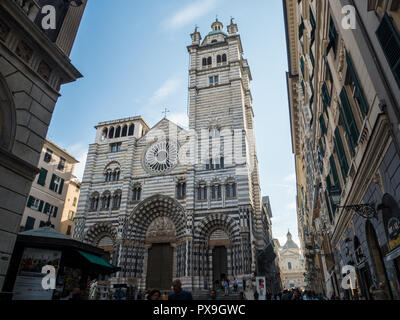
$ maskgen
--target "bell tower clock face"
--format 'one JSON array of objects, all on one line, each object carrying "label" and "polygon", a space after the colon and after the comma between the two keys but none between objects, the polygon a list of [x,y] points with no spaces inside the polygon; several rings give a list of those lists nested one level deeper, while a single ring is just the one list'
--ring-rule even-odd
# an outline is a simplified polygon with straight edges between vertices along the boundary
[{"label": "bell tower clock face", "polygon": [[164,174],[170,171],[177,165],[178,161],[178,149],[177,145],[169,141],[161,141],[153,144],[146,150],[144,154],[143,165],[146,171],[152,174]]}]

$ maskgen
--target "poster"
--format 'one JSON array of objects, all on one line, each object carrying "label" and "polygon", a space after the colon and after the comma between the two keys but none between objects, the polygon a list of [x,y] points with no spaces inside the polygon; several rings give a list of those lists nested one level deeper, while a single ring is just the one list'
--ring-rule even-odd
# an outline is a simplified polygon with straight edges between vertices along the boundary
[{"label": "poster", "polygon": [[266,300],[266,278],[264,277],[256,277],[256,285],[257,291],[259,295],[259,300]]},{"label": "poster", "polygon": [[45,290],[42,286],[42,280],[45,275],[41,273],[43,266],[52,265],[55,269],[57,274],[61,257],[61,251],[31,248],[25,248],[20,264],[14,287],[13,300],[52,300],[53,290]]}]

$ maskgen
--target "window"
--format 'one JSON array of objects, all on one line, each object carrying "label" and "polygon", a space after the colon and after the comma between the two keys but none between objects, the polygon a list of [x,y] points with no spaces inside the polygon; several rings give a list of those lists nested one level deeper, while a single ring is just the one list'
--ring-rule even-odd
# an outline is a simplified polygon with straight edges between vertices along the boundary
[{"label": "window", "polygon": [[114,127],[111,127],[109,130],[109,137],[111,140],[114,136]]},{"label": "window", "polygon": [[77,204],[77,198],[75,197],[74,197],[72,206],[73,205],[75,208]]},{"label": "window", "polygon": [[336,128],[334,135],[335,147],[336,153],[337,153],[340,166],[342,174],[343,180],[345,181],[347,177],[349,169],[349,167],[348,163],[344,149],[343,143],[340,135],[339,128]]},{"label": "window", "polygon": [[225,195],[227,199],[236,198],[236,183],[227,183],[225,187]]},{"label": "window", "polygon": [[42,186],[45,186],[46,179],[48,171],[46,169],[42,168],[41,167],[41,171],[39,175],[37,183]]},{"label": "window", "polygon": [[319,120],[320,122],[322,136],[323,135],[325,136],[327,133],[327,129],[323,115],[321,115]]},{"label": "window", "polygon": [[219,82],[219,76],[215,76],[214,79],[214,84],[218,84]]},{"label": "window", "polygon": [[200,201],[206,201],[208,197],[207,196],[207,186],[205,185],[199,185],[197,188],[197,200]]},{"label": "window", "polygon": [[333,19],[331,16],[330,20],[329,35],[330,42],[327,49],[327,55],[332,47],[334,50],[334,54],[336,57],[336,53],[338,38],[338,33]]},{"label": "window", "polygon": [[[288,269],[291,270],[292,269],[292,265],[291,262],[288,262]],[[294,286],[295,285],[291,286],[294,287]]]},{"label": "window", "polygon": [[136,186],[133,188],[132,199],[134,201],[140,201],[141,199],[141,193],[142,191],[141,186]]},{"label": "window", "polygon": [[98,193],[94,193],[90,198],[90,210],[92,211],[96,211],[98,208],[99,199],[99,195]]},{"label": "window", "polygon": [[63,171],[65,169],[65,165],[66,161],[64,158],[60,157],[60,160],[58,166],[58,170]]},{"label": "window", "polygon": [[209,77],[209,84],[212,86],[214,82],[214,78],[213,77]]},{"label": "window", "polygon": [[[115,169],[113,173],[112,174],[112,180],[115,181],[119,181],[120,177],[120,171],[119,169]],[[111,182],[111,179],[110,180]]]},{"label": "window", "polygon": [[58,207],[52,205],[48,203],[46,203],[44,207],[44,209],[43,213],[53,217],[55,217],[53,218],[57,217]]},{"label": "window", "polygon": [[211,86],[219,84],[219,76],[211,76],[213,77],[209,77],[209,85]]},{"label": "window", "polygon": [[121,200],[122,196],[121,191],[116,191],[118,192],[114,193],[113,200],[113,209],[119,209],[121,204]]},{"label": "window", "polygon": [[207,58],[203,58],[202,61],[202,65],[205,66],[207,65]]},{"label": "window", "polygon": [[186,182],[179,182],[176,187],[176,192],[178,200],[179,199],[184,199],[186,196]]},{"label": "window", "polygon": [[211,196],[212,200],[218,200],[222,199],[222,190],[221,185],[217,184],[218,185],[213,185],[211,189]]},{"label": "window", "polygon": [[222,62],[227,62],[227,56],[228,55],[224,54],[222,56]]},{"label": "window", "polygon": [[352,62],[352,60],[348,52],[346,52],[346,56],[348,68],[347,73],[346,82],[350,87],[354,101],[357,106],[361,111],[364,117],[368,114],[368,105],[364,95],[364,93],[359,82],[357,74]]},{"label": "window", "polygon": [[116,152],[120,152],[121,150],[122,143],[115,143],[110,145],[111,149],[111,152],[115,153]]},{"label": "window", "polygon": [[70,236],[71,234],[71,229],[72,229],[71,225],[68,225],[66,233],[66,235]]},{"label": "window", "polygon": [[109,193],[105,193],[105,195],[104,193],[102,197],[101,208],[103,210],[108,210],[110,208],[111,196]]},{"label": "window", "polygon": [[383,17],[380,25],[376,33],[378,39],[380,43],[394,76],[397,83],[400,88],[400,38],[399,34],[394,25],[392,18],[386,13]]},{"label": "window", "polygon": [[49,163],[50,163],[52,158],[53,152],[53,151],[47,148],[47,150],[44,156],[44,162]]},{"label": "window", "polygon": [[129,136],[133,136],[134,134],[135,129],[135,125],[133,124],[132,123],[129,127],[128,137]]},{"label": "window", "polygon": [[69,211],[68,216],[68,220],[73,221],[75,216],[75,212],[71,211]]},{"label": "window", "polygon": [[57,193],[62,194],[62,192],[64,184],[64,179],[63,179],[59,177],[54,174],[53,174],[49,189]]},{"label": "window", "polygon": [[115,138],[119,138],[121,135],[121,128],[122,127],[118,126],[115,133]]},{"label": "window", "polygon": [[32,217],[28,216],[26,222],[25,227],[25,231],[32,230],[34,227],[35,221],[36,219]]},{"label": "window", "polygon": [[331,100],[328,88],[326,82],[324,82],[322,88],[322,98],[325,108],[328,108],[330,106]]},{"label": "window", "polygon": [[108,128],[104,128],[102,132],[101,140],[103,141],[107,138],[108,134]]},{"label": "window", "polygon": [[352,155],[353,157],[355,153],[355,149],[358,144],[359,134],[358,128],[355,120],[347,94],[345,87],[344,86],[340,94],[340,99],[341,103],[339,106],[340,117],[345,129],[346,133],[346,139],[348,143]]},{"label": "window", "polygon": [[212,65],[212,57],[208,57],[207,62],[208,65]]},{"label": "window", "polygon": [[217,63],[221,63],[222,62],[222,58],[221,55],[218,55],[217,58]]},{"label": "window", "polygon": [[128,131],[127,125],[125,125],[122,130],[121,138],[122,137],[126,137],[127,135],[127,129]]}]

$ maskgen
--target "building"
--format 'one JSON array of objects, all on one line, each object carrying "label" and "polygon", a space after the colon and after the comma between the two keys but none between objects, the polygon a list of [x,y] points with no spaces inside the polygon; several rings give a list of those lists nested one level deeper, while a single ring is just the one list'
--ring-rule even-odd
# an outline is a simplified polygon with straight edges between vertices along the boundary
[{"label": "building", "polygon": [[273,216],[270,202],[270,198],[267,196],[262,198],[262,214],[264,234],[264,242],[268,244],[267,248],[257,253],[257,257],[258,261],[257,266],[257,276],[266,276],[266,286],[269,293],[274,295],[279,293],[282,289],[280,270],[279,259],[279,241],[277,246],[273,238],[272,233],[272,222],[271,220]]},{"label": "building", "polygon": [[198,292],[218,285],[223,278],[251,281],[257,272],[257,255],[268,248],[266,241],[263,221],[254,134],[253,112],[250,88],[251,75],[247,60],[243,59],[243,51],[237,25],[232,22],[224,33],[222,23],[217,20],[212,24],[212,29],[203,40],[197,29],[191,34],[192,44],[188,46],[190,58],[189,83],[189,130],[185,130],[164,118],[151,129],[141,117],[136,117],[99,123],[96,127],[97,133],[95,143],[90,145],[81,190],[73,237],[110,250],[111,260],[122,269],[114,282],[136,284],[140,289],[157,288],[169,291],[172,279],[180,278],[185,288]]},{"label": "building", "polygon": [[73,230],[74,226],[74,219],[76,214],[78,203],[80,191],[81,184],[78,179],[74,179],[69,182],[67,186],[67,190],[62,213],[61,217],[60,230],[61,233],[72,237]]},{"label": "building", "polygon": [[[2,290],[4,278],[7,271],[10,258],[18,231],[31,185],[39,171],[37,167],[48,128],[55,105],[59,97],[60,86],[75,81],[82,76],[79,72],[71,63],[69,57],[86,4],[86,0],[80,1],[46,0],[28,0],[24,1],[2,0],[0,4],[0,205],[1,209],[0,220],[0,290]],[[57,7],[56,13],[57,19],[56,28],[51,30],[42,29],[42,20],[46,15],[41,13],[42,6],[51,4]],[[75,6],[69,6],[72,1]]]},{"label": "building", "polygon": [[[382,282],[388,299],[400,299],[400,274],[399,221],[398,206],[400,198],[399,117],[400,85],[399,67],[400,61],[400,7],[398,1],[369,1],[355,0],[347,1],[325,0],[321,1],[295,0],[283,0],[286,29],[289,71],[287,77],[293,148],[296,161],[298,215],[300,235],[306,258],[306,268],[311,288],[317,291],[322,287],[327,296],[338,295],[351,299],[365,298],[372,299],[369,288]],[[357,276],[354,290],[345,290],[341,285],[345,266],[354,266]]]},{"label": "building", "polygon": [[286,243],[280,248],[279,256],[282,285],[284,289],[290,289],[294,288],[305,289],[306,285],[304,280],[305,278],[305,266],[304,259],[297,244],[292,240],[292,234],[288,231]]},{"label": "building", "polygon": [[21,220],[21,231],[27,231],[45,226],[49,220],[52,227],[59,231],[61,228],[61,221],[64,214],[65,208],[69,208],[72,206],[67,202],[66,204],[67,192],[71,197],[71,192],[70,187],[71,183],[76,184],[72,182],[74,166],[78,161],[64,150],[46,138],[41,154],[38,165],[40,172],[32,184],[29,194],[24,213]]}]

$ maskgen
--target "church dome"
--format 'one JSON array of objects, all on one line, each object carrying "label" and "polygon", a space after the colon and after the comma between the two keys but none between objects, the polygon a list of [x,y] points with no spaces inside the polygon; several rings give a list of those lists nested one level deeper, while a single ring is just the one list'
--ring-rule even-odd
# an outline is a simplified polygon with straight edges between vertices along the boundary
[{"label": "church dome", "polygon": [[287,241],[283,247],[281,248],[284,249],[299,249],[298,245],[292,240],[292,236],[289,230],[287,236]]}]

